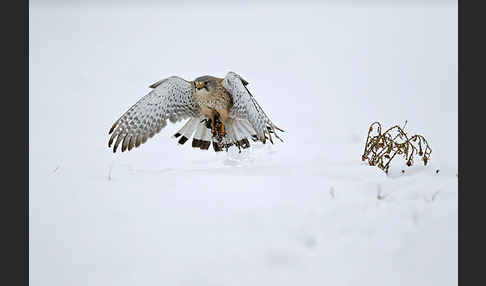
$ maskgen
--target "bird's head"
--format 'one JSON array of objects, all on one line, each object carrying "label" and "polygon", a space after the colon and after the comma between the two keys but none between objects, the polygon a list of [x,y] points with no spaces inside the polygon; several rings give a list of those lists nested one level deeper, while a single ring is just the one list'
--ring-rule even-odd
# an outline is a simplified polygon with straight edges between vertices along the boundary
[{"label": "bird's head", "polygon": [[214,90],[217,86],[217,78],[210,76],[207,75],[196,78],[194,81],[196,89],[196,92],[203,90],[207,91],[205,92],[210,92]]}]

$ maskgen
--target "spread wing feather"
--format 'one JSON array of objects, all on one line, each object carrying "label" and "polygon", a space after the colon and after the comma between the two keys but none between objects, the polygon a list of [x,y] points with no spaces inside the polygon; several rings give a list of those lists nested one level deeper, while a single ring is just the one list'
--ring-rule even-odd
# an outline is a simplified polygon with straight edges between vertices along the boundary
[{"label": "spread wing feather", "polygon": [[200,109],[193,98],[193,89],[192,82],[187,81],[179,77],[174,76],[159,81],[151,85],[152,90],[129,109],[114,123],[109,132],[111,135],[108,146],[110,148],[114,141],[113,150],[115,153],[120,143],[122,152],[139,146],[144,143],[167,125],[167,118],[173,123],[190,117],[197,117],[201,115]]},{"label": "spread wing feather", "polygon": [[246,119],[251,125],[256,132],[258,139],[264,143],[265,143],[268,138],[273,144],[272,135],[273,134],[282,141],[276,132],[277,130],[283,132],[283,130],[277,127],[266,114],[246,87],[249,83],[237,74],[233,72],[228,72],[223,81],[223,87],[232,95],[233,101],[233,105],[229,115],[233,118]]}]

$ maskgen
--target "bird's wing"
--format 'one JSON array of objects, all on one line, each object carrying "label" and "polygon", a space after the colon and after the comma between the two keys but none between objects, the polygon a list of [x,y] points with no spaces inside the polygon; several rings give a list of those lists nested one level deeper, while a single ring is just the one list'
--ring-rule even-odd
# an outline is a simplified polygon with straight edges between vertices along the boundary
[{"label": "bird's wing", "polygon": [[253,128],[256,132],[258,139],[264,143],[268,138],[273,143],[271,134],[275,134],[276,137],[282,141],[282,139],[277,135],[276,130],[283,131],[274,124],[266,114],[246,87],[249,83],[247,81],[237,74],[233,72],[228,72],[223,81],[223,87],[232,95],[233,101],[233,106],[230,112],[230,117],[248,120]]},{"label": "bird's wing", "polygon": [[115,152],[121,142],[121,151],[129,150],[142,144],[161,130],[167,124],[166,120],[169,119],[172,123],[191,117],[198,117],[201,113],[200,109],[193,97],[193,89],[192,82],[187,81],[179,77],[173,76],[157,82],[150,86],[152,90],[129,109],[114,123],[109,132],[111,135],[108,146],[110,148],[114,141],[113,152]]}]

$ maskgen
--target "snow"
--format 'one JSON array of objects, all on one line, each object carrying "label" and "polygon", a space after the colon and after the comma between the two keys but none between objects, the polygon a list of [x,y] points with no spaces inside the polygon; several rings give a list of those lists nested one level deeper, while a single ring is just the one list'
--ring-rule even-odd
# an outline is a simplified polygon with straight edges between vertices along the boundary
[{"label": "snow", "polygon": [[[50,3],[30,1],[30,58],[29,179],[30,285],[446,285],[458,285],[457,210],[457,3],[413,4],[306,4],[224,5],[192,3],[184,6],[143,3],[102,4]],[[109,128],[119,116],[149,90],[147,85],[174,74],[190,80],[204,74],[222,76],[231,69],[250,81],[249,88],[272,120],[285,131],[283,144],[255,145],[248,151],[223,153],[205,152],[176,144],[171,137],[183,123],[171,124],[135,151],[113,154],[107,146]],[[407,132],[424,134],[432,148],[430,165],[406,167],[403,161],[394,160],[389,175],[360,161],[368,127],[375,120],[387,127],[407,121]]]}]

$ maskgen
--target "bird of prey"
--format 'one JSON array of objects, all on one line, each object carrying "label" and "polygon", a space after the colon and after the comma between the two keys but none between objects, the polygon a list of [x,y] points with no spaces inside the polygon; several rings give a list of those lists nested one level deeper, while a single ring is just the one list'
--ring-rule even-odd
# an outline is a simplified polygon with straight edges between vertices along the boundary
[{"label": "bird of prey", "polygon": [[214,151],[218,152],[234,145],[240,149],[249,147],[249,138],[254,141],[260,141],[264,144],[268,140],[273,144],[272,134],[282,141],[276,131],[284,132],[274,124],[259,105],[247,88],[248,82],[239,75],[233,72],[228,72],[224,78],[220,78],[207,75],[199,77],[192,81],[187,81],[177,76],[173,76],[156,82],[149,87],[153,89],[124,113],[112,126],[109,131],[111,135],[108,145],[109,149],[112,145],[115,153],[121,142],[121,151],[130,150],[141,145],[167,125],[167,119],[173,123],[190,118],[185,124],[173,137],[179,138],[178,143],[183,144],[193,136],[192,147],[207,151],[212,142]]}]

